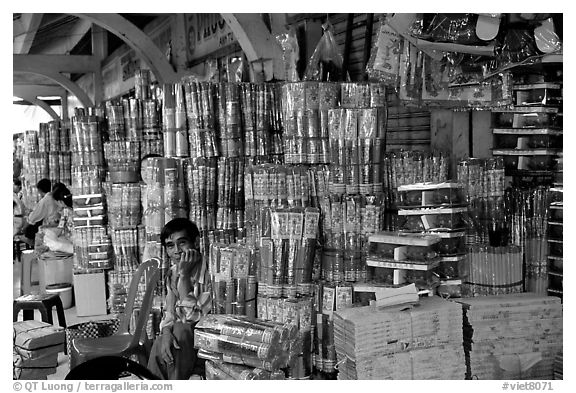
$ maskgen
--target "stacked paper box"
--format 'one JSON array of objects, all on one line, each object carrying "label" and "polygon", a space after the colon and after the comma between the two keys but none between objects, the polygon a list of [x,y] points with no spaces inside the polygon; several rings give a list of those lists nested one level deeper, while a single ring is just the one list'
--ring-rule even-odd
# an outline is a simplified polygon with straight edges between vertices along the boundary
[{"label": "stacked paper box", "polygon": [[555,358],[563,347],[563,319],[561,302],[559,298],[524,293],[508,295],[471,298],[459,300],[464,308],[464,344],[469,371],[466,377],[476,379],[553,379]]},{"label": "stacked paper box", "polygon": [[31,320],[26,321],[21,321],[13,323],[13,335],[14,339],[13,352],[13,362],[14,366],[13,375],[13,379],[35,379],[39,380],[46,379],[46,376],[56,372],[58,352],[64,351],[65,333],[64,328],[55,326],[41,321]]},{"label": "stacked paper box", "polygon": [[338,364],[338,379],[464,379],[466,370],[463,346],[462,311],[458,305],[436,297],[422,299],[416,306],[406,306],[379,308],[373,306],[345,309],[334,314],[334,333]]}]

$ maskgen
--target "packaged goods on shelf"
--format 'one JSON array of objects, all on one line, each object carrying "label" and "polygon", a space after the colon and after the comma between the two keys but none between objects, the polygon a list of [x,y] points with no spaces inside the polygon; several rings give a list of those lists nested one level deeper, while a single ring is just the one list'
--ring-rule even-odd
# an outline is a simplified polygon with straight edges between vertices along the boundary
[{"label": "packaged goods on shelf", "polygon": [[462,325],[463,312],[459,304],[434,297],[421,299],[417,305],[411,308],[399,307],[378,308],[370,306],[345,309],[334,313],[334,339],[339,367],[338,379],[464,379],[466,374],[465,354],[462,345],[463,338]]},{"label": "packaged goods on shelf", "polygon": [[114,255],[114,264],[115,270],[122,272],[134,272],[140,263],[141,261],[141,255],[140,244],[145,242],[145,238],[141,239],[142,232],[140,228],[132,227],[134,228],[110,228],[110,234]]},{"label": "packaged goods on shelf", "polygon": [[125,121],[123,112],[124,108],[122,104],[115,104],[112,102],[108,101],[105,106],[106,112],[106,117],[108,125],[108,135],[110,141],[122,141],[126,139]]},{"label": "packaged goods on shelf", "polygon": [[214,230],[216,227],[217,179],[217,160],[214,158],[199,158],[186,161],[185,170],[185,181],[187,186],[190,209],[190,220],[195,223],[201,231],[208,230]]},{"label": "packaged goods on shelf", "polygon": [[441,207],[448,206],[453,207],[467,204],[464,199],[462,187],[458,184],[454,183],[417,183],[415,184],[405,185],[398,188],[399,197],[398,206],[401,208],[412,208]]},{"label": "packaged goods on shelf", "polygon": [[81,116],[73,118],[72,122],[73,126],[71,134],[71,139],[72,163],[74,167],[87,165],[100,167],[104,166],[101,127],[101,119],[97,116]]},{"label": "packaged goods on shelf", "polygon": [[562,306],[559,298],[524,293],[508,295],[470,298],[458,300],[464,308],[464,348],[469,366],[467,373],[467,379],[552,379],[555,356],[562,350],[563,334]]}]

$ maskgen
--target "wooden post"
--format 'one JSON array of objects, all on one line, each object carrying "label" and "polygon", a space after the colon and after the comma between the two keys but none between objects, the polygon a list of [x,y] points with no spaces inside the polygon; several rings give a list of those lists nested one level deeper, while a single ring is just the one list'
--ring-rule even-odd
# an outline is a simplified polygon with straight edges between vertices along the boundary
[{"label": "wooden post", "polygon": [[94,77],[93,81],[94,85],[94,104],[99,105],[103,100],[104,93],[103,92],[104,89],[102,75],[102,63],[107,56],[108,47],[107,32],[99,26],[95,24],[92,24],[91,32],[92,36],[92,50],[93,56],[97,59],[99,68],[93,72]]}]

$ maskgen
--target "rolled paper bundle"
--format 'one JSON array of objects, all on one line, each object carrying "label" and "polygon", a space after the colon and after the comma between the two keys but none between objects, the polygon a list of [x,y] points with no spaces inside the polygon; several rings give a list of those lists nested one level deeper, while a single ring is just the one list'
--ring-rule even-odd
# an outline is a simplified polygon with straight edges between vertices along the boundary
[{"label": "rolled paper bundle", "polygon": [[276,345],[280,340],[280,331],[272,327],[263,326],[251,321],[245,320],[241,320],[229,315],[207,315],[200,320],[196,326],[196,329],[204,330],[210,332],[235,337],[242,338],[251,341]]},{"label": "rolled paper bundle", "polygon": [[270,361],[259,359],[257,357],[241,356],[226,354],[200,349],[198,352],[198,357],[206,360],[223,362],[244,365],[258,368],[269,371],[277,371],[283,365],[279,358],[275,358]]},{"label": "rolled paper bundle", "polygon": [[200,330],[195,330],[194,335],[194,344],[195,348],[199,349],[241,356],[249,356],[268,361],[280,356],[282,352],[280,346],[263,343],[259,343],[236,337],[220,335]]}]

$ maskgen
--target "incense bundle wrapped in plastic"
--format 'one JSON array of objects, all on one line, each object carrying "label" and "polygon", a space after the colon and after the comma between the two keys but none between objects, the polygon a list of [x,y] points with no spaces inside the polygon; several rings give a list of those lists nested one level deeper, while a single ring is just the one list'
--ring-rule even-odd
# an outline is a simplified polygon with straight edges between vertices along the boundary
[{"label": "incense bundle wrapped in plastic", "polygon": [[229,336],[241,338],[251,341],[260,342],[270,344],[278,344],[280,340],[280,332],[271,327],[265,327],[245,320],[241,320],[228,315],[206,315],[195,327],[208,332]]},{"label": "incense bundle wrapped in plastic", "polygon": [[282,352],[281,347],[277,344],[268,344],[260,342],[251,341],[241,338],[216,334],[196,329],[194,335],[194,344],[195,348],[199,349],[242,356],[255,357],[259,359],[270,361],[276,357],[280,356]]},{"label": "incense bundle wrapped in plastic", "polygon": [[280,371],[271,372],[258,368],[254,368],[236,364],[214,361],[208,361],[206,364],[206,376],[208,380],[284,380],[284,372]]},{"label": "incense bundle wrapped in plastic", "polygon": [[275,358],[271,361],[265,361],[256,357],[240,356],[220,353],[201,349],[198,352],[198,357],[206,360],[215,361],[244,365],[258,368],[263,370],[272,371],[279,370],[283,363],[280,358]]}]

